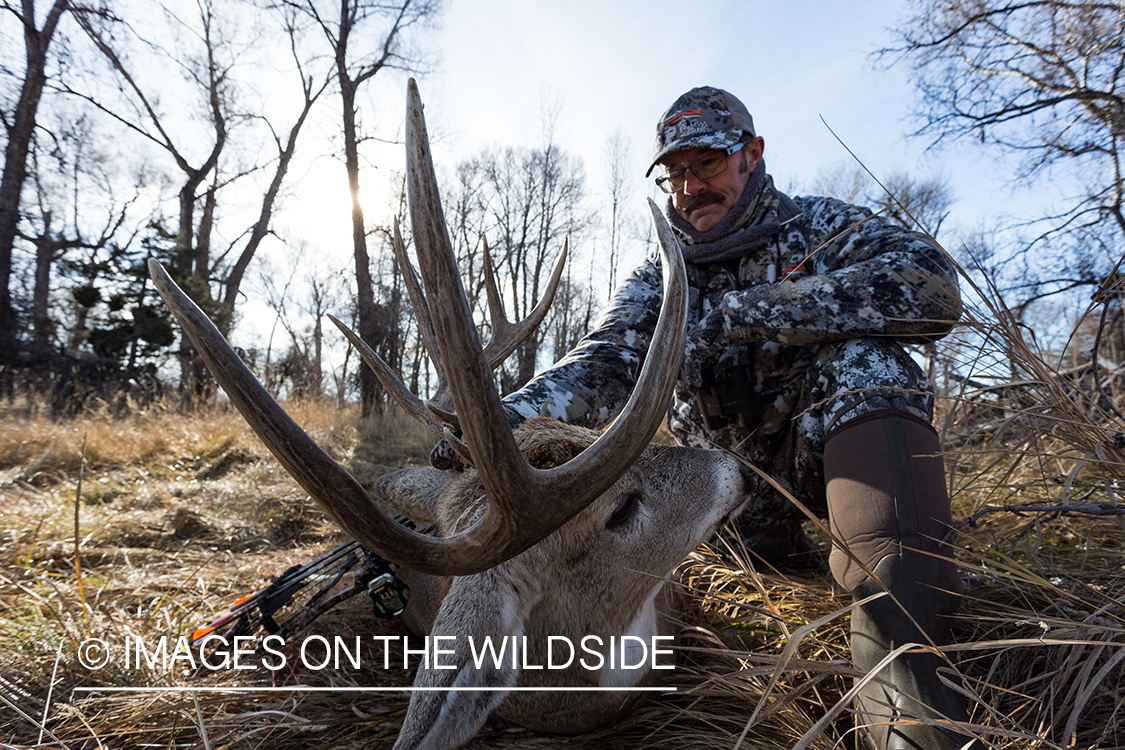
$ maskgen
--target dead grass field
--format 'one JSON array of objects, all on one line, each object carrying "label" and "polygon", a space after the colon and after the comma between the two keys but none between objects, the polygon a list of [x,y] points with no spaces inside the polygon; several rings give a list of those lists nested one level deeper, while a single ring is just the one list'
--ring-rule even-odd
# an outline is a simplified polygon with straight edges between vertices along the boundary
[{"label": "dead grass field", "polygon": [[[158,406],[119,418],[91,415],[60,422],[39,416],[31,404],[14,404],[0,418],[0,747],[71,748],[390,748],[408,702],[406,693],[310,692],[299,687],[403,686],[411,674],[371,667],[343,668],[192,672],[179,663],[172,669],[124,668],[118,653],[101,669],[85,669],[76,657],[79,643],[96,636],[115,648],[127,637],[184,636],[233,600],[346,539],[266,453],[238,415],[221,409],[189,415]],[[960,665],[979,729],[996,748],[1125,748],[1125,719],[1121,715],[1125,645],[1125,531],[1113,508],[1122,459],[1104,420],[1093,412],[1082,425],[1056,405],[982,417],[979,402],[972,421],[945,406],[957,520],[993,507],[1085,503],[1089,513],[991,512],[958,531],[953,541],[969,584],[949,658]],[[577,738],[544,736],[492,723],[469,745],[473,748],[850,748],[852,718],[842,700],[854,675],[846,642],[848,597],[831,585],[825,564],[787,575],[752,565],[721,539],[691,562],[688,579],[696,603],[685,627],[683,663],[667,682],[678,692],[657,697],[622,725]],[[429,438],[398,417],[360,425],[356,413],[314,404],[294,404],[290,413],[365,484],[389,469],[426,460]],[[394,635],[401,631],[370,616],[370,606],[358,597],[312,624],[311,634]],[[185,692],[176,687],[291,686],[286,693]],[[108,687],[155,688],[153,692],[90,692]]]}]

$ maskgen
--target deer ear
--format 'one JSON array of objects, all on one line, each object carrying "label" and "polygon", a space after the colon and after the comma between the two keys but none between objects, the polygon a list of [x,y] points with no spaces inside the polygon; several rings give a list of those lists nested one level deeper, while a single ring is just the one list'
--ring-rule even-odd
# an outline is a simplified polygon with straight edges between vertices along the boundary
[{"label": "deer ear", "polygon": [[387,474],[377,480],[374,493],[384,505],[394,512],[402,515],[419,524],[437,524],[438,520],[437,508],[439,499],[455,479],[445,472],[429,467],[403,469]]},{"label": "deer ear", "polygon": [[[517,586],[511,578],[492,569],[483,573],[454,579],[440,609],[427,642],[429,668],[420,667],[414,683],[415,688],[431,688],[413,692],[395,750],[425,747],[460,747],[477,733],[489,716],[507,697],[508,691],[495,689],[515,687],[519,677],[520,652],[526,617],[532,605],[525,586]],[[431,689],[432,688],[493,688],[487,691]]]}]

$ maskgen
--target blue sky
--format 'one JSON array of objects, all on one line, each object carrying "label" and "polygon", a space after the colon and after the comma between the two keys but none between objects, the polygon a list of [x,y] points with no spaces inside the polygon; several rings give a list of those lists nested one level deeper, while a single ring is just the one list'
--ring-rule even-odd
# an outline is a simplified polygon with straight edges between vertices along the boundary
[{"label": "blue sky", "polygon": [[[941,173],[950,183],[958,200],[950,223],[974,228],[986,215],[1004,209],[990,204],[1007,199],[1002,174],[970,146],[928,154],[925,140],[906,137],[917,125],[907,117],[915,97],[904,66],[884,68],[870,54],[893,40],[888,30],[907,15],[909,4],[898,0],[869,0],[859,3],[718,1],[686,3],[663,0],[574,0],[564,3],[499,0],[451,0],[431,38],[440,55],[431,73],[418,78],[439,165],[449,167],[491,144],[539,144],[544,103],[552,103],[558,111],[557,141],[584,161],[591,197],[599,197],[606,139],[616,130],[630,143],[635,164],[637,211],[652,189],[642,176],[648,165],[656,119],[679,94],[699,84],[727,88],[747,104],[766,143],[766,162],[780,187],[799,193],[807,191],[820,169],[852,160],[829,126],[878,177],[900,169],[923,176]],[[398,133],[404,99],[402,81],[388,76],[379,81],[377,122],[388,135]],[[382,150],[381,163],[401,161],[400,147]]]},{"label": "blue sky", "polygon": [[[539,145],[545,102],[557,110],[556,142],[584,162],[589,196],[596,202],[601,196],[606,138],[619,131],[630,145],[635,166],[634,201],[637,214],[646,211],[644,197],[656,193],[643,175],[649,163],[656,120],[678,95],[697,85],[714,85],[731,91],[747,105],[766,144],[766,163],[780,188],[799,194],[808,192],[819,170],[853,161],[829,126],[876,176],[886,176],[899,169],[922,177],[943,174],[957,199],[942,234],[947,244],[956,243],[958,230],[972,231],[995,214],[1016,213],[1027,197],[1009,192],[1005,172],[970,144],[939,152],[927,152],[927,140],[907,137],[917,126],[908,116],[915,97],[905,66],[888,68],[877,63],[871,53],[894,40],[889,30],[909,14],[909,3],[899,0],[869,0],[851,3],[716,0],[688,3],[665,0],[572,0],[566,3],[505,0],[451,0],[425,42],[438,52],[430,72],[418,77],[438,167],[448,169],[489,145]],[[313,248],[346,258],[350,246],[343,167],[331,160],[320,160],[297,196],[306,216],[287,216],[284,221],[315,217],[315,230],[306,230]],[[381,74],[370,86],[361,119],[383,139],[400,139],[405,97],[404,77]],[[370,221],[389,201],[381,177],[402,166],[402,146],[369,144],[368,161],[380,167],[362,176]]]},{"label": "blue sky", "polygon": [[447,129],[454,150],[472,150],[491,140],[507,143],[535,139],[538,103],[546,93],[560,100],[564,142],[595,170],[604,136],[618,129],[633,141],[642,160],[638,180],[647,164],[656,118],[681,92],[703,83],[727,89],[746,102],[767,142],[767,160],[780,182],[811,179],[820,165],[849,158],[822,122],[822,117],[877,174],[899,168],[932,171],[950,158],[921,159],[924,142],[904,138],[914,125],[905,120],[913,95],[904,70],[877,68],[869,54],[892,39],[886,29],[903,17],[907,4],[896,0],[872,0],[856,3],[796,2],[614,2],[582,0],[566,3],[498,2],[494,0],[456,0],[449,5],[438,41],[444,57],[437,72],[421,82],[431,118]]}]

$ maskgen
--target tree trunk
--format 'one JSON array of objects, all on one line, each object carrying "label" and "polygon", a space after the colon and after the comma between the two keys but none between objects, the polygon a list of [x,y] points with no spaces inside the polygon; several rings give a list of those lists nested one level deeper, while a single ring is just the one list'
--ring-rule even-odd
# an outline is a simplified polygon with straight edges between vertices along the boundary
[{"label": "tree trunk", "polygon": [[[349,79],[341,61],[339,72],[343,104],[343,124],[345,147],[346,167],[352,204],[351,212],[353,245],[357,285],[358,333],[372,348],[377,348],[382,337],[375,306],[373,284],[370,269],[370,261],[367,249],[363,209],[360,200],[358,145],[355,118],[355,103],[356,83]],[[364,364],[359,364],[361,412],[364,417],[372,416],[377,407],[378,383],[373,372]]]},{"label": "tree trunk", "polygon": [[211,263],[210,244],[214,222],[214,216],[217,205],[217,176],[208,189],[205,198],[204,207],[197,236],[194,258],[194,275],[209,283],[211,278]]},{"label": "tree trunk", "polygon": [[51,240],[52,217],[50,212],[45,212],[43,218],[43,233],[35,242],[36,254],[32,303],[33,347],[34,356],[41,357],[49,352],[51,334],[53,330],[53,325],[49,317],[50,275],[56,249],[55,245]]},{"label": "tree trunk", "polygon": [[[223,301],[229,312],[232,320],[242,279],[248,266],[261,243],[268,233],[274,205],[296,149],[299,134],[313,105],[325,88],[326,84],[317,91],[312,91],[312,81],[311,76],[304,88],[305,103],[301,113],[289,133],[285,146],[279,151],[278,162],[273,178],[263,198],[258,219],[253,227],[248,242],[227,276]],[[230,330],[225,330],[223,335],[228,335]]]},{"label": "tree trunk", "polygon": [[[181,273],[186,277],[191,275],[194,268],[194,218],[195,190],[204,177],[196,170],[190,170],[186,181],[179,193],[179,217],[176,252]],[[185,333],[181,333],[177,356],[180,369],[180,382],[186,408],[194,408],[197,383],[194,374],[193,360],[197,356],[194,348]]]},{"label": "tree trunk", "polygon": [[12,252],[20,218],[20,199],[26,175],[26,162],[35,126],[37,110],[46,78],[45,69],[48,49],[61,14],[68,9],[68,0],[55,0],[41,30],[34,29],[34,0],[25,0],[23,4],[26,58],[25,76],[8,135],[3,172],[0,178],[0,366],[14,361],[16,348],[16,321],[10,290]]},{"label": "tree trunk", "polygon": [[315,318],[313,336],[314,340],[313,354],[311,366],[311,383],[314,396],[319,400],[323,394],[322,341],[323,334],[322,323],[322,317],[319,313]]}]

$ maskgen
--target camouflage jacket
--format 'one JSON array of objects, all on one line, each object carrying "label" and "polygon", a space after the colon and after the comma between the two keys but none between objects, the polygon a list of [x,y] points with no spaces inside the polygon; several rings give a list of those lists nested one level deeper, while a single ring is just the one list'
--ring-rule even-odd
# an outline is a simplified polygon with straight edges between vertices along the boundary
[{"label": "camouflage jacket", "polygon": [[[757,403],[763,405],[754,432],[760,436],[782,430],[799,408],[803,379],[822,344],[863,337],[882,336],[910,342],[934,339],[946,334],[961,312],[955,272],[942,250],[925,236],[888,223],[865,209],[824,197],[796,197],[794,201],[801,214],[781,226],[777,238],[755,253],[727,263],[686,264],[690,293],[688,331],[724,299],[736,342],[719,357],[719,366],[746,365],[750,370]],[[506,405],[524,417],[542,415],[593,428],[608,424],[629,397],[646,354],[662,300],[661,268],[655,252],[619,287],[610,306],[591,332],[560,361],[505,398]],[[734,229],[777,219],[780,197],[769,178]],[[672,412],[678,415],[691,414],[694,395],[681,380]],[[703,433],[702,424],[677,425],[673,432]],[[722,444],[740,436],[726,434]]]}]

